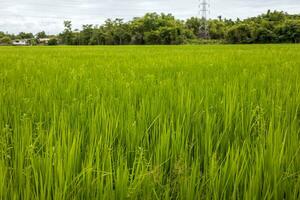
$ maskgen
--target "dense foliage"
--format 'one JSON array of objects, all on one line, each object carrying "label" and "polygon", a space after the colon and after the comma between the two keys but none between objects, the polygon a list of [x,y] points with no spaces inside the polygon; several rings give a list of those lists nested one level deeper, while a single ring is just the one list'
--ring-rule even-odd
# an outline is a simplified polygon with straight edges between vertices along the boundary
[{"label": "dense foliage", "polygon": [[[57,36],[60,44],[71,45],[120,45],[135,44],[139,45],[146,44],[163,44],[167,45],[174,44],[199,43],[204,42],[199,31],[204,22],[202,19],[193,17],[184,21],[177,19],[170,14],[148,13],[142,17],[137,17],[126,23],[123,19],[117,19],[113,20],[109,19],[102,25],[97,25],[87,24],[82,26],[82,30],[72,30],[72,21],[64,21],[65,30]],[[222,19],[221,16],[216,19],[212,19],[208,21],[209,25],[209,30],[210,40],[220,43],[300,43],[300,15],[290,15],[283,12],[273,11],[275,12],[268,11],[267,13],[259,16],[242,20],[234,20]],[[6,35],[0,31],[0,38],[9,37],[12,39],[28,39],[34,37],[32,33],[21,33],[17,35]],[[36,34],[36,39],[47,37],[44,31]]]},{"label": "dense foliage", "polygon": [[[71,21],[65,22],[66,30],[60,34],[62,44],[81,45],[111,45],[134,44],[180,44],[189,43],[198,38],[200,27],[203,23],[203,20],[195,17],[190,18],[185,21],[177,20],[171,15],[149,13],[142,17],[135,18],[131,21],[125,22],[121,19],[111,20],[107,20],[103,26],[84,25],[81,31],[72,32]],[[275,12],[268,11],[268,13],[252,18],[246,19],[242,21],[238,19],[235,21],[220,18],[209,21],[210,39],[230,43],[296,43],[300,42],[300,15],[290,15],[286,13],[274,11]]]},{"label": "dense foliage", "polygon": [[300,199],[300,45],[230,45],[186,46],[166,46],[72,47],[68,46],[49,48],[34,47],[30,48],[18,48],[0,47],[0,199],[45,200],[73,200],[86,199],[117,200],[130,199],[211,200],[230,199],[253,200],[270,199],[279,200]]}]

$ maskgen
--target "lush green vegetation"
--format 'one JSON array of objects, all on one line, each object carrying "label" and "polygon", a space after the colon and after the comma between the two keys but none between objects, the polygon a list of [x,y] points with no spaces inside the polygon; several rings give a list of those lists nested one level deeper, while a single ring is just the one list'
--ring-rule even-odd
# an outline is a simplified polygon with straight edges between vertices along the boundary
[{"label": "lush green vegetation", "polygon": [[208,21],[209,25],[210,39],[206,40],[201,39],[199,31],[203,25],[204,21],[199,18],[193,17],[184,21],[177,19],[170,14],[164,14],[148,13],[141,17],[137,17],[126,23],[123,19],[106,20],[104,24],[99,26],[90,24],[83,25],[81,30],[73,30],[71,21],[64,21],[65,30],[57,36],[48,36],[43,32],[37,33],[34,40],[33,33],[26,33],[22,32],[17,35],[6,35],[0,32],[0,40],[0,44],[9,44],[8,37],[12,39],[30,39],[29,44],[39,44],[39,38],[49,37],[53,38],[51,44],[54,45],[58,42],[53,40],[59,40],[60,44],[73,45],[123,45],[134,44],[138,45],[151,44],[163,44],[167,45],[176,44],[192,44],[215,43],[300,43],[300,15],[290,15],[283,12],[273,11],[275,12],[268,11],[267,13],[259,16],[243,20],[238,19],[234,20],[228,19],[223,19],[221,16],[217,19],[212,19]]},{"label": "lush green vegetation", "polygon": [[300,199],[300,189],[300,45],[270,45],[220,46],[210,45],[206,46],[138,46],[116,47],[0,47],[0,199],[187,199]]}]

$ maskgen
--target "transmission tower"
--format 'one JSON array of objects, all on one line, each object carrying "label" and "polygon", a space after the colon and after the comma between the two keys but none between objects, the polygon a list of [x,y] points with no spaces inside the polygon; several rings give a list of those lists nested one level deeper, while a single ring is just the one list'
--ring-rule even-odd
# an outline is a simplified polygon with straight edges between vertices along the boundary
[{"label": "transmission tower", "polygon": [[210,5],[209,0],[199,0],[199,16],[200,14],[201,23],[199,29],[199,37],[206,39],[209,39],[209,31],[208,16],[210,12]]}]

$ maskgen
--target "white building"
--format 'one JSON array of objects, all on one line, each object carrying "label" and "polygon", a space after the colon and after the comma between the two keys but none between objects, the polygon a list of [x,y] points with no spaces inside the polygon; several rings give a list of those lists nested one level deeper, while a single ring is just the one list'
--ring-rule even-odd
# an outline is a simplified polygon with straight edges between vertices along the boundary
[{"label": "white building", "polygon": [[13,40],[12,44],[16,46],[26,46],[27,44],[27,40],[23,39],[16,39],[18,40]]},{"label": "white building", "polygon": [[40,44],[48,44],[48,43],[50,39],[51,38],[41,38],[39,39],[38,39]]}]

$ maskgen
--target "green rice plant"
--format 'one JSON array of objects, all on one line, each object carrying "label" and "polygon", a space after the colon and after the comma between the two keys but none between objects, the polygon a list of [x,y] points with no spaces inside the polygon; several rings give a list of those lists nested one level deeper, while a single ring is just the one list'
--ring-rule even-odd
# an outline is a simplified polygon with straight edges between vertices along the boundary
[{"label": "green rice plant", "polygon": [[300,199],[300,45],[294,45],[210,45],[208,46],[129,46],[115,47],[111,46],[95,47],[0,47],[0,199],[175,199]]}]

